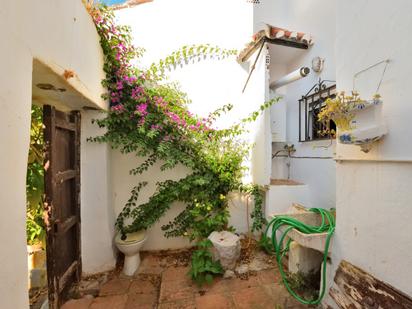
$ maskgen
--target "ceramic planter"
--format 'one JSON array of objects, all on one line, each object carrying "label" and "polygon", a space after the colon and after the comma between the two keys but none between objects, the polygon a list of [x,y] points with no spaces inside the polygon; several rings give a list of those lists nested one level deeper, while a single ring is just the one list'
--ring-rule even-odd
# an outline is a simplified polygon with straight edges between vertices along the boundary
[{"label": "ceramic planter", "polygon": [[352,129],[348,130],[338,130],[337,138],[339,143],[343,144],[356,145],[360,146],[363,152],[369,152],[373,143],[379,140],[387,134],[387,129],[383,119],[382,110],[382,100],[377,99],[366,101],[362,101],[353,109],[354,117],[350,124]]}]

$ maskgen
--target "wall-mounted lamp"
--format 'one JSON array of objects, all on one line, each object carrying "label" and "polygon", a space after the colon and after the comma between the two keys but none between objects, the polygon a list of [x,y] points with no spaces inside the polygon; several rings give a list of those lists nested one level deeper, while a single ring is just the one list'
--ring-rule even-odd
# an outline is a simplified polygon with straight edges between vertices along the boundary
[{"label": "wall-mounted lamp", "polygon": [[316,57],[312,59],[312,70],[317,73],[320,73],[323,69],[324,63],[324,59],[320,57]]},{"label": "wall-mounted lamp", "polygon": [[301,68],[290,73],[281,78],[274,82],[270,83],[269,88],[272,90],[274,90],[295,81],[307,76],[310,73],[310,69],[307,67],[301,67]]}]

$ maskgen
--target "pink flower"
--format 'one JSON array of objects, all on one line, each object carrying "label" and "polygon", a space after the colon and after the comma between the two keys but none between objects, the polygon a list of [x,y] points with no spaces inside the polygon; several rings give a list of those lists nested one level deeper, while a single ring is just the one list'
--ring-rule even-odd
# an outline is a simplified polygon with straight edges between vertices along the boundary
[{"label": "pink flower", "polygon": [[180,122],[180,117],[176,114],[172,112],[166,112],[166,115],[174,122],[179,124]]},{"label": "pink flower", "polygon": [[95,23],[100,24],[102,21],[103,20],[101,16],[99,15],[98,14],[95,18]]},{"label": "pink flower", "polygon": [[123,112],[125,109],[123,105],[124,104],[117,104],[119,105],[112,106],[111,109],[112,111],[117,112]]},{"label": "pink flower", "polygon": [[145,116],[148,114],[147,109],[147,103],[143,103],[145,104],[136,105],[136,113],[140,115],[141,118],[139,122],[139,125],[143,125],[145,122]]},{"label": "pink flower", "polygon": [[110,28],[110,31],[114,34],[118,34],[118,32],[115,26],[113,24]]},{"label": "pink flower", "polygon": [[125,76],[123,79],[126,83],[131,84],[135,82],[137,80],[136,77],[132,76],[128,77],[130,76]]},{"label": "pink flower", "polygon": [[127,48],[121,43],[120,42],[117,46],[118,49],[121,50],[126,51]]},{"label": "pink flower", "polygon": [[132,92],[131,97],[135,100],[136,100],[140,99],[143,93],[143,88],[141,87],[136,87],[132,89]]},{"label": "pink flower", "polygon": [[139,120],[138,124],[139,126],[143,126],[145,123],[145,118],[143,117]]},{"label": "pink flower", "polygon": [[147,103],[142,103],[144,104],[136,105],[136,110],[141,114],[147,114],[147,105],[148,107]]},{"label": "pink flower", "polygon": [[117,90],[122,90],[123,88],[124,87],[122,82],[120,81],[119,80],[116,84]]},{"label": "pink flower", "polygon": [[151,129],[154,130],[161,130],[162,128],[162,126],[158,124],[153,124],[152,126],[151,124]]}]

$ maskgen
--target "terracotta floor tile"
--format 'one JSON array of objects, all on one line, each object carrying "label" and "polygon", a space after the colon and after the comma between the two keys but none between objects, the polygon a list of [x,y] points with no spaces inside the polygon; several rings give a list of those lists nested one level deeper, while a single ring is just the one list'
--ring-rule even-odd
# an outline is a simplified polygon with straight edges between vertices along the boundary
[{"label": "terracotta floor tile", "polygon": [[100,290],[99,296],[101,296],[114,295],[127,293],[130,285],[131,284],[131,280],[127,279],[122,279],[116,278],[109,281],[102,286]]},{"label": "terracotta floor tile", "polygon": [[160,266],[161,262],[161,258],[155,255],[147,254],[145,254],[142,258],[140,266]]},{"label": "terracotta floor tile", "polygon": [[220,278],[215,278],[214,282],[210,285],[206,284],[200,287],[197,287],[197,295],[210,294],[224,293],[229,291],[228,282],[229,280],[224,279]]},{"label": "terracotta floor tile", "polygon": [[282,309],[286,308],[287,300],[290,296],[286,289],[281,284],[277,283],[272,283],[274,284],[262,285],[262,287],[265,292],[272,300],[275,305]]},{"label": "terracotta floor tile", "polygon": [[276,269],[266,269],[268,270],[259,271],[257,274],[259,281],[262,284],[266,284],[279,283],[282,281],[278,270]]},{"label": "terracotta floor tile", "polygon": [[285,308],[286,309],[306,309],[311,308],[307,305],[302,304],[297,301],[293,301],[289,299],[287,302],[287,304]]},{"label": "terracotta floor tile", "polygon": [[146,280],[140,280],[142,279],[138,280],[133,280],[130,286],[129,290],[129,294],[155,294],[157,293],[156,288],[150,281]]},{"label": "terracotta floor tile", "polygon": [[[299,303],[291,297],[281,282],[280,276],[277,268],[260,271],[245,280],[238,278],[228,279],[216,278],[212,284],[199,287],[187,276],[188,267],[180,267],[171,266],[165,269],[164,257],[153,256],[149,254],[142,257],[141,271],[147,274],[162,274],[158,277],[139,274],[134,278],[124,277],[120,274],[115,278],[105,283],[100,290],[100,297],[93,299],[72,300],[65,304],[61,309],[151,309],[155,308],[162,309],[246,309],[303,309],[308,307]],[[160,287],[152,284],[152,279],[161,280]]]},{"label": "terracotta floor tile", "polygon": [[166,281],[183,280],[190,280],[189,276],[187,274],[189,270],[189,268],[187,267],[170,267],[163,272],[162,277],[162,281]]},{"label": "terracotta floor tile", "polygon": [[249,276],[249,278],[247,279],[236,278],[228,280],[227,286],[228,284],[229,291],[233,292],[239,290],[247,288],[255,287],[259,285],[260,284],[259,280],[257,276]]},{"label": "terracotta floor tile", "polygon": [[64,304],[63,305],[61,308],[62,309],[88,309],[93,300],[93,298],[87,299],[89,298],[82,298],[80,299],[76,299],[70,300]]},{"label": "terracotta floor tile", "polygon": [[162,281],[161,285],[160,294],[160,302],[162,303],[191,298],[196,294],[196,288],[194,284],[187,280],[178,280],[176,281]]},{"label": "terracotta floor tile", "polygon": [[159,309],[197,309],[195,303],[194,298],[189,298],[191,299],[188,299],[176,301],[166,303],[162,303],[159,305]]},{"label": "terracotta floor tile", "polygon": [[90,307],[90,309],[124,309],[128,298],[126,294],[122,295],[116,295],[101,297],[95,298]]},{"label": "terracotta floor tile", "polygon": [[229,294],[207,294],[203,296],[199,296],[195,298],[196,306],[197,309],[230,309],[235,308],[232,298]]},{"label": "terracotta floor tile", "polygon": [[139,268],[136,274],[138,275],[141,274],[146,274],[161,275],[164,271],[165,270],[163,267],[157,266],[148,266],[144,267],[139,267]]},{"label": "terracotta floor tile", "polygon": [[137,308],[141,309],[146,308],[155,308],[155,306],[157,302],[157,295],[153,294],[129,294],[128,297],[126,304],[125,309],[133,309]]},{"label": "terracotta floor tile", "polygon": [[159,275],[164,271],[164,267],[161,266],[161,260],[159,257],[151,255],[146,255],[142,260],[138,270],[138,274],[154,274]]},{"label": "terracotta floor tile", "polygon": [[276,309],[275,305],[272,298],[267,294],[261,286],[257,286],[248,288],[236,290],[232,293],[236,308],[243,309]]}]

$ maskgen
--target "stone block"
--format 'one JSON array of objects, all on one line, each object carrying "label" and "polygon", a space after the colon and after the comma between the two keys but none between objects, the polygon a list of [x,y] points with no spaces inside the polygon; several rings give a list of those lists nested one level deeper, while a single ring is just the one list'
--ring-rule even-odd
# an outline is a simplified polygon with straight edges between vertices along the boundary
[{"label": "stone block", "polygon": [[210,233],[209,238],[213,245],[212,252],[215,259],[220,261],[222,267],[226,270],[230,269],[231,271],[235,268],[237,260],[239,259],[240,255],[241,246],[240,245],[240,240],[238,236],[230,232],[226,231],[216,232],[217,231]]}]

